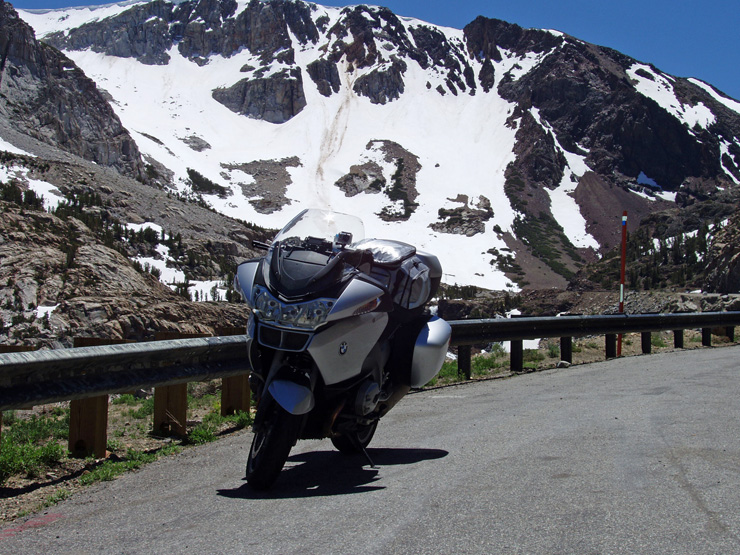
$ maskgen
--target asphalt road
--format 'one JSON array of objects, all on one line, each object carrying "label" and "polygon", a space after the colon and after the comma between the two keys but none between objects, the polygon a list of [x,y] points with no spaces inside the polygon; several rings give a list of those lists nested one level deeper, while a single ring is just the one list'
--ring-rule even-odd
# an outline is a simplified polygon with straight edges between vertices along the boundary
[{"label": "asphalt road", "polygon": [[405,399],[382,422],[369,450],[378,467],[372,470],[361,457],[343,457],[326,441],[302,441],[296,446],[274,490],[266,494],[253,494],[241,479],[251,434],[244,432],[157,462],[113,482],[92,487],[43,513],[0,530],[0,553],[179,553],[322,554],[605,553],[740,553],[740,346],[636,357],[412,394]]}]

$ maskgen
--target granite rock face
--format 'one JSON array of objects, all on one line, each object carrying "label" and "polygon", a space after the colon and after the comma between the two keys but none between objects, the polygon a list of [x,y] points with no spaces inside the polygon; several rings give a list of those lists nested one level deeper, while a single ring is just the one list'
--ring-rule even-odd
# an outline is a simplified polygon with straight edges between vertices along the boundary
[{"label": "granite rock face", "polygon": [[0,65],[0,117],[6,120],[15,130],[101,165],[113,167],[124,174],[139,178],[145,174],[137,146],[93,81],[84,75],[76,65],[57,49],[36,40],[33,30],[20,19],[10,4],[0,1],[0,51],[2,58]]},{"label": "granite rock face", "polygon": [[300,68],[295,68],[289,71],[283,71],[278,74],[268,78],[244,79],[228,88],[213,90],[213,98],[235,112],[244,115],[272,123],[278,124],[286,122],[299,113],[306,105],[302,76]]}]

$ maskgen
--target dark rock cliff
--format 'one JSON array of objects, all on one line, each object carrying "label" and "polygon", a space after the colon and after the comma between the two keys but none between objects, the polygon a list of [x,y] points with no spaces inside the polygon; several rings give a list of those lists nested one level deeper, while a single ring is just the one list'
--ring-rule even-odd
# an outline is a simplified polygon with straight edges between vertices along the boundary
[{"label": "dark rock cliff", "polygon": [[137,146],[94,83],[69,59],[53,47],[37,41],[31,28],[21,20],[10,4],[0,1],[0,99],[0,114],[15,130],[102,165],[114,167],[125,174],[136,177],[143,177],[143,167]]}]

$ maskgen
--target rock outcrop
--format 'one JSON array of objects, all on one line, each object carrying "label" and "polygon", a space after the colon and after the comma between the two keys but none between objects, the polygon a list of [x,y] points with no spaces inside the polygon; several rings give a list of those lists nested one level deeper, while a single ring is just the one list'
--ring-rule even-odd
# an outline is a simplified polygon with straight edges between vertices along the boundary
[{"label": "rock outcrop", "polygon": [[306,105],[302,76],[300,68],[294,68],[288,72],[284,70],[267,78],[244,79],[228,88],[213,90],[213,98],[237,113],[276,124],[284,123],[299,113]]},{"label": "rock outcrop", "polygon": [[93,81],[88,78],[73,62],[55,48],[36,40],[33,30],[20,18],[10,4],[0,1],[0,54],[2,58],[0,65],[0,117],[16,130],[48,144],[102,165],[114,167],[122,173],[139,178],[144,178],[144,169],[137,146]]}]

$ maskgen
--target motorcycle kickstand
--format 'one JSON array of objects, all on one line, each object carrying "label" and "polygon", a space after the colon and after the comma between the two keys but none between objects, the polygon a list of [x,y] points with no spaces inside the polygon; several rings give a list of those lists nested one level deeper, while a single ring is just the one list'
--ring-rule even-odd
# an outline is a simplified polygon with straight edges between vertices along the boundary
[{"label": "motorcycle kickstand", "polygon": [[366,449],[360,442],[356,437],[352,437],[352,441],[355,445],[362,453],[370,465],[373,470],[377,468],[372,459],[369,455]]}]

